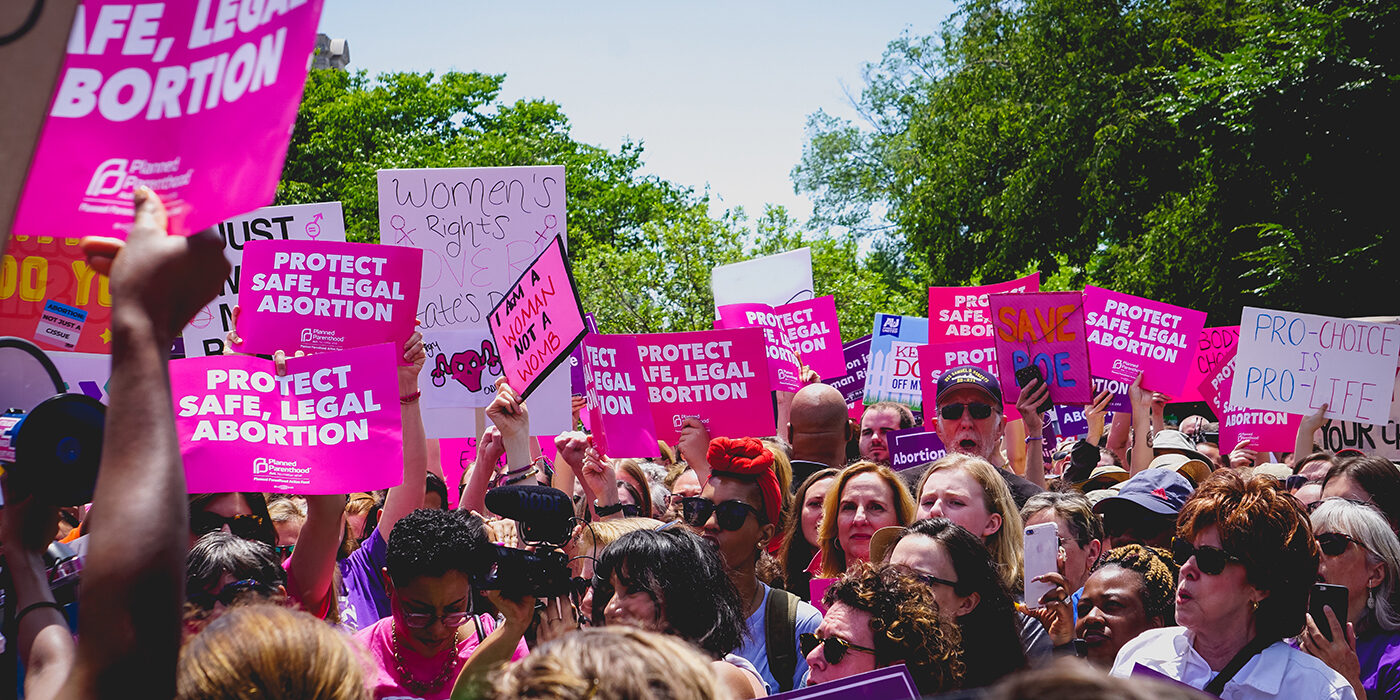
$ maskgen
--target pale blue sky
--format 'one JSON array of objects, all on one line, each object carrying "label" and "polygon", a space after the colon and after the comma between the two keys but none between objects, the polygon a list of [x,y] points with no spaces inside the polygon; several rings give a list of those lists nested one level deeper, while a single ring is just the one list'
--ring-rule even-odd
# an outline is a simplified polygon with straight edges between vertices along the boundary
[{"label": "pale blue sky", "polygon": [[740,205],[756,215],[765,203],[782,204],[803,220],[811,213],[811,201],[794,193],[789,173],[801,156],[807,116],[818,109],[853,117],[845,91],[860,92],[862,65],[879,59],[886,44],[907,28],[917,34],[934,33],[954,7],[949,0],[924,1],[731,0],[703,3],[627,0],[592,2],[461,2],[442,0],[390,3],[361,0],[326,0],[320,31],[350,41],[351,67],[371,72],[468,70],[505,74],[504,98],[544,98],[559,103],[571,121],[576,140],[615,149],[627,137],[644,142],[647,172],[701,190],[707,183],[725,208]]}]

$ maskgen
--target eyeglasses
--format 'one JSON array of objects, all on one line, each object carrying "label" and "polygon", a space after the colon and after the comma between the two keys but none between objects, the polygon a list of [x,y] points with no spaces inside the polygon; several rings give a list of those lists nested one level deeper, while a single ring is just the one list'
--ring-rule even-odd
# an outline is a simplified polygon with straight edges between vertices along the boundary
[{"label": "eyeglasses", "polygon": [[201,591],[190,592],[186,597],[189,602],[205,610],[212,610],[216,603],[221,603],[226,607],[231,606],[235,600],[247,593],[253,593],[264,596],[271,595],[274,591],[273,587],[254,579],[244,579],[227,584],[217,593],[213,594]]},{"label": "eyeglasses", "polygon": [[284,559],[291,555],[295,548],[295,544],[290,545],[277,545],[273,547],[275,553],[282,559]]},{"label": "eyeglasses", "polygon": [[1174,538],[1172,544],[1172,552],[1174,560],[1178,567],[1184,566],[1187,560],[1195,556],[1197,567],[1202,573],[1213,576],[1221,574],[1228,563],[1233,562],[1240,562],[1239,558],[1219,548],[1207,546],[1196,547],[1190,542],[1181,538]]},{"label": "eyeglasses", "polygon": [[1355,543],[1364,549],[1365,547],[1361,542],[1345,534],[1341,533],[1330,532],[1316,535],[1316,540],[1323,554],[1334,557],[1343,554],[1347,548],[1348,543]]},{"label": "eyeglasses", "polygon": [[980,420],[988,418],[992,412],[992,406],[984,403],[975,402],[973,403],[954,403],[943,406],[939,409],[941,417],[945,420],[957,420],[961,418],[966,407],[974,420]]},{"label": "eyeglasses", "polygon": [[243,514],[227,517],[212,512],[202,511],[191,515],[190,523],[191,531],[198,537],[222,529],[226,524],[232,534],[242,539],[264,541],[266,536],[265,520],[261,516],[254,514]]},{"label": "eyeglasses", "polygon": [[871,648],[859,646],[834,636],[822,638],[813,633],[804,633],[798,636],[804,655],[809,655],[820,644],[823,648],[823,655],[827,663],[833,665],[840,664],[848,651],[854,650],[874,654],[875,650]]},{"label": "eyeglasses", "polygon": [[696,528],[702,528],[710,518],[712,513],[716,515],[716,521],[721,530],[734,531],[742,528],[750,512],[762,521],[762,517],[758,510],[752,506],[737,500],[729,500],[717,504],[708,498],[692,497],[682,500],[682,517],[687,524]]},{"label": "eyeglasses", "polygon": [[955,588],[957,586],[957,582],[918,572],[912,572],[915,577],[924,582],[930,585],[944,585]]},{"label": "eyeglasses", "polygon": [[436,620],[441,620],[445,627],[454,629],[463,625],[473,614],[469,611],[463,612],[452,612],[439,615],[435,613],[414,613],[404,612],[403,617],[404,622],[409,628],[420,629],[428,627]]}]

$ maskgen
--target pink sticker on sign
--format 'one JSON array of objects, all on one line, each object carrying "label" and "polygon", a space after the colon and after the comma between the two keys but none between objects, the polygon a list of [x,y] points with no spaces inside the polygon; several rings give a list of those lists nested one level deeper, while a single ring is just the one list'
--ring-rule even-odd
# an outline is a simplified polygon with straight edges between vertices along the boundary
[{"label": "pink sticker on sign", "polygon": [[564,251],[562,239],[556,236],[515,282],[506,291],[502,299],[488,315],[488,324],[508,380],[522,398],[526,398],[555,367],[567,360],[570,353],[588,330]]},{"label": "pink sticker on sign", "polygon": [[170,362],[171,387],[188,488],[191,493],[246,492],[255,491],[306,494],[338,494],[387,488],[402,482],[403,459],[395,345],[387,343],[343,351],[288,359],[286,376],[276,377],[273,361],[249,356],[211,356]]},{"label": "pink sticker on sign", "polygon": [[740,437],[769,435],[775,426],[762,330],[747,328],[722,330],[636,335],[638,350],[658,438],[670,444],[678,442],[680,426],[689,418],[698,419],[707,429],[711,437]]},{"label": "pink sticker on sign", "polygon": [[1020,387],[1014,376],[1017,370],[1034,365],[1050,387],[1050,397],[1054,404],[1091,404],[1094,393],[1084,326],[1083,295],[1079,292],[995,293],[990,298],[995,327],[995,342],[999,366],[998,376],[1008,378],[1001,382],[1004,402],[1014,404],[1020,397]]},{"label": "pink sticker on sign", "polygon": [[1182,392],[1206,318],[1206,313],[1087,285],[1084,292],[1084,318],[1088,332],[1089,359],[1098,376],[1130,383],[1141,373],[1143,389],[1164,393],[1174,398]]},{"label": "pink sticker on sign", "polygon": [[[989,372],[1000,381],[995,342],[990,340],[965,340],[925,345],[918,348],[921,379],[920,385],[923,396],[923,423],[926,430],[934,430],[936,415],[937,381],[945,371],[958,366],[976,366]],[[1020,415],[1013,405],[1003,405],[1004,421],[1020,420]]]},{"label": "pink sticker on sign", "polygon": [[239,352],[269,354],[281,350],[290,355],[298,349],[309,353],[333,351],[387,342],[399,347],[413,334],[422,262],[421,249],[369,244],[274,239],[253,241],[245,245],[239,299],[241,314],[236,328],[244,343]]},{"label": "pink sticker on sign", "polygon": [[1039,272],[1021,278],[1000,283],[970,287],[930,287],[928,292],[929,304],[929,343],[937,343],[981,338],[990,342],[993,336],[993,323],[990,311],[990,295],[997,293],[1014,293],[1039,292]]},{"label": "pink sticker on sign", "polygon": [[763,330],[765,340],[764,351],[768,361],[769,378],[772,390],[795,392],[801,388],[800,367],[797,355],[785,340],[785,331],[779,316],[771,306],[759,303],[743,303],[721,306],[718,310],[720,317],[715,325],[716,329],[758,328]]},{"label": "pink sticker on sign", "polygon": [[1220,365],[1227,353],[1232,354],[1238,342],[1239,334],[1239,326],[1211,327],[1204,328],[1196,347],[1195,356],[1189,367],[1187,377],[1180,396],[1174,398],[1178,401],[1186,402],[1207,400],[1200,392],[1200,386]]},{"label": "pink sticker on sign", "polygon": [[825,379],[844,376],[846,372],[846,360],[843,350],[837,313],[833,296],[829,295],[815,299],[785,304],[774,309],[778,315],[787,345],[797,352],[801,362]]},{"label": "pink sticker on sign", "polygon": [[590,427],[600,453],[613,458],[654,458],[660,456],[655,427],[637,348],[637,340],[635,336],[590,334],[586,336],[581,346],[584,354],[583,368]]},{"label": "pink sticker on sign", "polygon": [[16,216],[14,235],[65,236],[100,235],[125,237],[133,218],[132,193],[138,186],[149,186],[161,197],[169,214],[171,231],[186,235],[273,202],[315,43],[322,2],[317,0],[275,3],[177,2],[134,4],[104,0],[86,0],[78,7],[64,62]]}]

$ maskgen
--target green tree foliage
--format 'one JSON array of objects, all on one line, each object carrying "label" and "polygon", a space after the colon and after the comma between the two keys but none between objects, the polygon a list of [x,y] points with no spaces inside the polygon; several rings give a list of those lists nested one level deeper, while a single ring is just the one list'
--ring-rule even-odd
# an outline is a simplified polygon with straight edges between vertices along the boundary
[{"label": "green tree foliage", "polygon": [[[1397,290],[1391,219],[1383,210],[1394,178],[1384,174],[1397,152],[1397,3],[1382,0],[1260,0],[1030,1],[965,0],[937,37],[901,36],[872,67],[857,105],[865,121],[858,124],[819,113],[809,118],[809,143],[793,176],[799,188],[817,195],[816,223],[838,223],[877,237],[871,266],[889,280],[918,270],[930,284],[953,285],[1005,279],[1039,269],[1048,287],[1096,284],[1209,311],[1217,324],[1237,319],[1241,303],[1345,315],[1392,312]],[[1382,293],[1357,295],[1357,284]]]}]

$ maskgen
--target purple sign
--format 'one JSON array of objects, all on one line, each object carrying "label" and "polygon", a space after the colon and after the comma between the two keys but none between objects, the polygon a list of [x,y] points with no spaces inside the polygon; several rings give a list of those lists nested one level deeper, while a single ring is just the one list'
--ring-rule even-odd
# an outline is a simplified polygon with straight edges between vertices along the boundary
[{"label": "purple sign", "polygon": [[804,688],[769,696],[772,700],[837,700],[917,700],[920,695],[905,665],[899,664]]},{"label": "purple sign", "polygon": [[852,418],[859,420],[864,408],[863,401],[866,373],[872,336],[867,335],[859,339],[848,342],[843,345],[843,352],[845,360],[846,375],[824,379],[823,382],[832,386],[842,393]]},{"label": "purple sign", "polygon": [[889,447],[891,468],[897,471],[918,467],[946,456],[947,450],[934,431],[926,431],[921,425],[908,429],[888,432],[887,439]]}]

